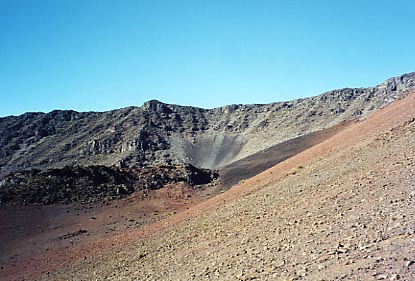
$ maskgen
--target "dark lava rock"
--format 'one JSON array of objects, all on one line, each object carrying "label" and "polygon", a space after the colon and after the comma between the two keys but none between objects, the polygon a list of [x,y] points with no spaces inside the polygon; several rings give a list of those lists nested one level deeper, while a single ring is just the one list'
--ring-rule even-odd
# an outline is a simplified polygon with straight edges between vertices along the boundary
[{"label": "dark lava rock", "polygon": [[71,232],[59,237],[59,239],[63,240],[72,238],[83,234],[87,234],[88,232],[87,230],[81,229],[80,230],[73,232]]},{"label": "dark lava rock", "polygon": [[162,165],[149,167],[122,169],[117,167],[95,166],[66,166],[61,169],[51,169],[43,171],[36,169],[25,171],[12,173],[3,178],[0,184],[0,203],[33,203],[45,205],[54,204],[87,203],[97,202],[106,199],[116,199],[124,197],[136,191],[145,191],[158,189],[168,184],[180,182],[184,182],[191,186],[206,184],[217,178],[218,174],[206,169],[200,169],[190,165]]},{"label": "dark lava rock", "polygon": [[139,189],[148,189],[153,190],[161,188],[165,185],[171,183],[184,182],[191,186],[207,184],[211,182],[218,177],[218,173],[215,171],[211,171],[207,169],[202,169],[194,167],[193,165],[188,164],[186,165],[162,165],[156,166],[144,167],[140,169],[132,170],[138,173],[137,176],[138,180],[136,184],[137,184]]}]

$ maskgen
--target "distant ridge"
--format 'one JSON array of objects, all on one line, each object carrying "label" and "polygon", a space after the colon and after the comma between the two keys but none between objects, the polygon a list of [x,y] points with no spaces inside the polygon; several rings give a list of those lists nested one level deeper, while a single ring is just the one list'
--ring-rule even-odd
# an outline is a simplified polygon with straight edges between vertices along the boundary
[{"label": "distant ridge", "polygon": [[142,107],[131,107],[104,112],[82,112],[57,110],[47,113],[26,113],[19,116],[0,117],[0,176],[18,170],[37,168],[58,168],[67,165],[97,165],[131,167],[168,163],[188,163],[205,168],[218,168],[298,136],[304,135],[339,124],[343,121],[361,117],[405,95],[409,91],[415,88],[415,71],[398,77],[391,78],[377,86],[366,88],[348,88],[326,92],[318,96],[290,101],[266,104],[232,105],[211,109],[166,104],[156,100],[147,101]]}]

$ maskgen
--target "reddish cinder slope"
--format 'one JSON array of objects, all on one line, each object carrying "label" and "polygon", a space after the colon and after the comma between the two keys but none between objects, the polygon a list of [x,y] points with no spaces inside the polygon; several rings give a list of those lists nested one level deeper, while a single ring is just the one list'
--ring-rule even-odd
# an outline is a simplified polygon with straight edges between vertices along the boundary
[{"label": "reddish cinder slope", "polygon": [[411,280],[415,279],[415,211],[413,207],[415,202],[415,92],[376,112],[366,119],[355,123],[331,138],[299,154],[244,182],[224,193],[163,221],[149,225],[139,230],[98,242],[82,250],[85,255],[85,259],[72,259],[72,264],[61,262],[50,268],[51,273],[38,275],[38,279],[53,280],[187,280],[191,279],[246,280],[327,280],[344,279],[357,280],[398,279]]}]

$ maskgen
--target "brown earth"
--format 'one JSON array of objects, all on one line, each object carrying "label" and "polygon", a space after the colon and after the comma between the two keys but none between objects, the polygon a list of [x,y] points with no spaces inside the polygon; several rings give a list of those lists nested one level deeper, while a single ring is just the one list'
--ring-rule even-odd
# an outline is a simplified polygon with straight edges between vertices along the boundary
[{"label": "brown earth", "polygon": [[[413,207],[415,199],[415,92],[376,112],[364,120],[352,124],[330,138],[241,183],[228,191],[167,218],[136,229],[102,237],[75,232],[61,233],[70,239],[82,241],[66,249],[51,249],[29,260],[23,258],[13,263],[9,260],[4,262],[0,273],[4,280],[40,279],[45,280],[230,280],[396,280],[415,280],[415,211]],[[112,212],[106,208],[106,215]]]}]

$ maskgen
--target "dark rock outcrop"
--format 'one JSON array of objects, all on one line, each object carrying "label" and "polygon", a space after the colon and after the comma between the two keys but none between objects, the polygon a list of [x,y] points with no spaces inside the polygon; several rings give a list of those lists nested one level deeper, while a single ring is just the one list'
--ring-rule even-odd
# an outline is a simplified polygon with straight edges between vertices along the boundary
[{"label": "dark rock outcrop", "polygon": [[142,191],[145,193],[151,190],[159,189],[168,184],[180,182],[184,182],[190,186],[195,186],[209,183],[218,177],[217,173],[204,169],[197,168],[191,165],[173,166],[162,165],[164,166],[143,167],[138,169],[121,169],[117,167],[95,166],[89,166],[85,167],[77,166],[66,166],[61,169],[51,169],[43,171],[36,169],[12,173],[4,177],[0,183],[0,203],[4,204],[9,203],[33,203],[45,205],[54,204],[89,203],[122,198],[136,191]]}]

